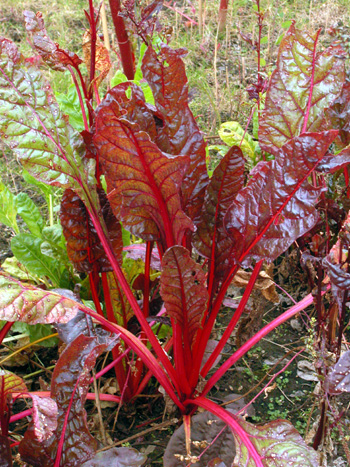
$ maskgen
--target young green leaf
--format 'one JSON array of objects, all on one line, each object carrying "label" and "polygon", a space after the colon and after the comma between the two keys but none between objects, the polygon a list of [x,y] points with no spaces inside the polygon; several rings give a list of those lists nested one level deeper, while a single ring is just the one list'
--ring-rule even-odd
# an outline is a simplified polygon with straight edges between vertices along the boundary
[{"label": "young green leaf", "polygon": [[1,223],[13,229],[15,233],[19,234],[19,229],[16,218],[17,212],[17,207],[16,198],[6,186],[0,181],[0,223]]},{"label": "young green leaf", "polygon": [[16,197],[16,202],[17,206],[18,214],[24,221],[32,234],[40,238],[42,234],[42,230],[44,226],[44,221],[42,217],[39,209],[30,197],[24,192],[20,192]]}]

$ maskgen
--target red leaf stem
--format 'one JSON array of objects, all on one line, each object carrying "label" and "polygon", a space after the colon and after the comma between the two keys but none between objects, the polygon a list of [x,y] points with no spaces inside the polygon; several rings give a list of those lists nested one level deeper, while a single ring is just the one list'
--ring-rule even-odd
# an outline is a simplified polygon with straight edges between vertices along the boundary
[{"label": "red leaf stem", "polygon": [[0,346],[3,340],[4,339],[14,323],[9,321],[5,323],[0,332]]},{"label": "red leaf stem", "polygon": [[94,11],[93,0],[89,0],[89,9],[90,23],[91,45],[90,68],[90,74],[89,81],[90,85],[89,92],[89,99],[92,99],[93,93],[92,83],[93,83],[95,75],[96,48],[96,42],[97,38],[96,29],[95,12]]}]

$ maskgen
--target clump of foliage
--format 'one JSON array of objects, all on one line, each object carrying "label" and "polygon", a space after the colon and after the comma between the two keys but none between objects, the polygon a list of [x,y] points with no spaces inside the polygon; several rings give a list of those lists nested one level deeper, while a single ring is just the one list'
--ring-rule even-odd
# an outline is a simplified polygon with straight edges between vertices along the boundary
[{"label": "clump of foliage", "polygon": [[[95,310],[58,288],[67,284],[44,273],[48,283],[43,287],[0,273],[0,318],[7,322],[0,332],[1,341],[16,321],[32,324],[54,323],[62,340],[67,344],[54,369],[50,393],[32,394],[17,375],[1,370],[0,452],[7,465],[12,465],[9,425],[14,400],[27,395],[33,399],[32,420],[18,447],[23,460],[34,466],[104,465],[110,460],[141,466],[145,457],[132,450],[109,450],[96,454],[98,444],[88,431],[84,406],[96,357],[111,348],[120,395],[108,399],[128,402],[144,389],[153,375],[183,416],[185,439],[191,438],[191,418],[200,406],[229,425],[235,441],[222,449],[231,451],[231,465],[264,466],[318,466],[316,451],[307,446],[295,428],[287,421],[279,420],[257,427],[209,399],[209,392],[226,371],[272,330],[314,302],[311,293],[244,342],[212,375],[208,376],[244,311],[264,262],[272,262],[317,225],[319,218],[318,202],[327,193],[325,174],[345,170],[350,161],[349,147],[339,142],[339,128],[347,133],[347,125],[336,114],[345,79],[343,50],[336,44],[318,52],[318,35],[301,32],[293,23],[281,42],[276,67],[267,85],[257,78],[255,100],[266,90],[265,108],[259,112],[259,140],[261,159],[249,173],[240,144],[230,147],[209,178],[206,165],[206,144],[188,105],[188,90],[182,50],[172,50],[156,18],[163,2],[156,0],[135,17],[133,1],[127,1],[125,14],[146,47],[140,70],[152,93],[155,105],[146,101],[140,86],[130,81],[119,83],[100,98],[100,84],[109,72],[109,55],[96,36],[98,16],[90,0],[88,17],[90,28],[85,36],[84,58],[89,73],[85,80],[81,70],[82,58],[61,48],[48,37],[41,14],[25,13],[27,32],[36,56],[25,58],[11,40],[0,38],[0,135],[26,169],[37,181],[64,189],[60,217],[69,259],[77,272],[87,276]],[[48,83],[41,72],[42,65],[72,74],[81,108],[84,131],[76,131],[62,112]],[[208,356],[211,333],[229,286],[242,267],[250,272],[247,287],[225,331]],[[343,255],[328,251],[327,268],[337,302],[344,304],[347,296],[339,294],[348,278]],[[323,387],[329,394],[350,389],[339,360],[330,372]],[[153,323],[166,323],[171,331],[165,341],[158,339]],[[131,274],[125,251],[143,263],[142,270]],[[145,243],[125,246],[125,231]],[[168,448],[174,454],[184,453],[174,437]],[[188,442],[181,466],[194,459]],[[215,452],[208,465],[219,462],[222,452]],[[171,456],[165,465],[177,465],[179,456]],[[339,242],[348,245],[346,227]],[[136,331],[129,325],[137,320]],[[156,32],[162,40],[152,40]],[[319,283],[319,299],[324,294]],[[341,316],[339,307],[332,313]]]}]

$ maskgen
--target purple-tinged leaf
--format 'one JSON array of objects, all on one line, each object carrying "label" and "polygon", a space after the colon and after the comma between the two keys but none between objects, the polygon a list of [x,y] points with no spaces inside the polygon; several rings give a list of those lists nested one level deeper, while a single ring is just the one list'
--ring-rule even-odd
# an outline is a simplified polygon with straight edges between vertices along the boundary
[{"label": "purple-tinged leaf", "polygon": [[79,305],[77,302],[49,291],[43,290],[32,285],[23,283],[0,272],[0,320],[25,322],[29,324],[34,324],[63,323],[67,322],[76,315]]},{"label": "purple-tinged leaf", "polygon": [[20,445],[19,450],[24,461],[30,463],[35,467],[53,467],[61,437],[65,436],[61,456],[61,465],[72,467],[82,464],[95,456],[98,445],[97,441],[92,437],[88,429],[84,405],[90,382],[90,371],[94,366],[96,358],[107,349],[113,339],[100,339],[81,335],[64,350],[54,369],[51,386],[51,398],[56,401],[58,409],[57,428],[52,436],[40,443],[35,437],[32,424],[28,429]]},{"label": "purple-tinged leaf", "polygon": [[192,220],[196,220],[199,216],[204,198],[205,189],[208,182],[206,163],[205,143],[188,104],[188,87],[184,64],[182,58],[186,53],[184,49],[174,50],[162,43],[157,54],[153,47],[148,47],[143,58],[142,71],[153,93],[157,110],[161,116],[163,121],[162,125],[157,127],[158,135],[155,142],[162,151],[170,154],[188,156],[191,161],[182,183],[183,208]]},{"label": "purple-tinged leaf", "polygon": [[189,252],[186,248],[179,246],[174,246],[166,251],[163,257],[162,264],[161,286],[160,290],[167,312],[182,328],[185,340],[191,344],[194,336],[201,325],[201,321],[206,308],[208,297],[208,293],[205,284],[205,276],[201,266],[192,259]]},{"label": "purple-tinged leaf", "polygon": [[320,164],[316,170],[319,172],[328,172],[333,173],[343,168],[348,166],[350,163],[350,148],[346,147],[340,153],[336,155],[330,154],[325,156]]},{"label": "purple-tinged leaf", "polygon": [[82,61],[76,54],[69,51],[60,49],[58,44],[56,43],[48,36],[41,13],[35,13],[31,11],[24,11],[25,26],[31,46],[42,58],[46,64],[56,71],[66,71],[68,65],[78,66]]},{"label": "purple-tinged leaf", "polygon": [[345,270],[341,268],[340,264],[335,264],[332,259],[332,255],[328,255],[327,257],[323,259],[322,263],[327,269],[327,273],[331,282],[334,286],[343,290],[346,290],[350,288],[350,274]]},{"label": "purple-tinged leaf", "polygon": [[[143,244],[134,243],[136,244],[129,245],[123,248],[123,250],[128,258],[135,260],[141,259],[145,264],[146,252],[146,245],[142,243]],[[160,272],[161,268],[161,261],[159,255],[158,249],[152,249],[151,258],[151,268]]]},{"label": "purple-tinged leaf", "polygon": [[[98,272],[105,272],[113,270],[111,266],[90,217],[84,204],[78,196],[71,190],[66,190],[63,195],[61,203],[60,219],[67,245],[67,251],[69,258],[77,271],[89,273],[93,270],[94,266]],[[101,209],[113,250],[120,264],[122,263],[122,251],[123,247],[121,226],[118,220],[114,216],[105,192],[101,189],[98,193]]]},{"label": "purple-tinged leaf", "polygon": [[193,228],[191,220],[182,212],[179,191],[183,175],[187,168],[187,157],[171,157],[161,152],[155,144],[151,142],[147,134],[139,130],[139,126],[124,119],[122,110],[113,102],[111,106],[103,106],[97,115],[94,142],[99,151],[101,164],[106,177],[109,192],[108,197],[114,213],[126,229],[146,241],[161,240],[164,248],[175,243],[180,243],[186,230]]},{"label": "purple-tinged leaf", "polygon": [[97,196],[94,190],[95,180],[95,161],[89,160],[83,163],[82,155],[84,148],[81,136],[70,127],[62,115],[56,102],[51,88],[38,69],[25,61],[15,45],[7,39],[0,38],[0,136],[4,141],[15,153],[24,167],[37,179],[45,183],[75,190],[84,201],[87,196],[90,203],[93,199],[97,207]]},{"label": "purple-tinged leaf", "polygon": [[[255,426],[241,419],[235,418],[248,435],[253,445],[261,458],[262,466],[267,467],[288,467],[292,466],[313,467],[319,466],[317,453],[311,447],[307,446],[304,440],[290,422],[283,420],[276,420],[268,423],[262,426]],[[236,444],[236,455],[234,460],[234,464],[247,467],[256,467],[256,464],[247,449],[238,435],[234,433]]]},{"label": "purple-tinged leaf", "polygon": [[275,160],[267,162],[260,162],[251,173],[251,178],[246,187],[239,192],[229,209],[225,217],[225,227],[234,241],[233,252],[235,261],[245,266],[250,265],[253,259],[272,261],[283,252],[299,237],[311,229],[317,221],[318,215],[315,206],[322,189],[314,187],[308,183],[307,178],[322,160],[329,146],[337,135],[336,131],[304,134],[291,140],[278,151]]},{"label": "purple-tinged leaf", "polygon": [[284,37],[280,46],[276,68],[272,75],[266,97],[265,106],[259,121],[259,144],[262,149],[274,155],[278,154],[279,149],[291,139],[305,132],[315,132],[327,128],[325,124],[324,109],[330,105],[340,92],[345,78],[344,71],[344,61],[341,56],[343,52],[339,45],[329,47],[321,53],[316,51],[319,32],[312,35],[300,31],[292,24],[288,32]]},{"label": "purple-tinged leaf", "polygon": [[325,390],[331,395],[336,395],[340,394],[344,392],[350,392],[350,351],[345,351],[341,356],[338,361],[326,376],[324,386],[325,384]]},{"label": "purple-tinged leaf", "polygon": [[335,141],[336,145],[340,148],[344,148],[350,144],[350,83],[347,79],[344,83],[340,94],[331,104],[325,111],[326,116],[329,123],[332,128],[339,130],[339,135]]},{"label": "purple-tinged leaf", "polygon": [[215,281],[218,282],[232,261],[231,258],[231,252],[233,245],[232,241],[228,236],[224,228],[223,221],[224,217],[237,194],[244,187],[244,164],[245,160],[240,148],[234,145],[227,153],[216,168],[208,185],[200,218],[193,240],[194,245],[200,254],[210,259],[215,262]]},{"label": "purple-tinged leaf", "polygon": [[82,467],[104,467],[108,465],[108,467],[139,467],[143,466],[147,459],[147,455],[143,454],[132,448],[126,447],[121,447],[119,448],[112,448],[105,451],[100,452],[92,459],[82,465]]},{"label": "purple-tinged leaf", "polygon": [[10,444],[10,440],[7,437],[0,434],[0,467],[12,467],[12,456]]},{"label": "purple-tinged leaf", "polygon": [[33,406],[32,416],[33,416],[34,435],[38,440],[40,442],[44,441],[51,437],[53,433],[57,427],[57,419],[58,411],[56,402],[52,399],[48,397],[46,398],[42,398],[35,395],[31,395]]}]

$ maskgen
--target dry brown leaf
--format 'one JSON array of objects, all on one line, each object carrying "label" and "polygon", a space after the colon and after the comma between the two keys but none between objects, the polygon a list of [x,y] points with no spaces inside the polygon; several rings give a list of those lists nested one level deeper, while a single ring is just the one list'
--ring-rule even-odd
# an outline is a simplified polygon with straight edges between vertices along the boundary
[{"label": "dry brown leaf", "polygon": [[[108,74],[111,68],[111,63],[109,53],[107,49],[97,35],[96,44],[95,69],[100,72],[95,78],[91,84],[95,83],[97,90],[103,80]],[[86,30],[83,36],[83,45],[82,43],[84,62],[89,72],[90,72],[91,56],[91,34],[90,30]]]},{"label": "dry brown leaf", "polygon": [[[260,290],[265,298],[271,302],[275,303],[279,303],[279,297],[276,290],[274,281],[270,277],[267,272],[261,271],[256,282],[255,281],[254,290]],[[251,272],[239,269],[234,278],[232,284],[238,287],[246,287],[252,274]]]}]

